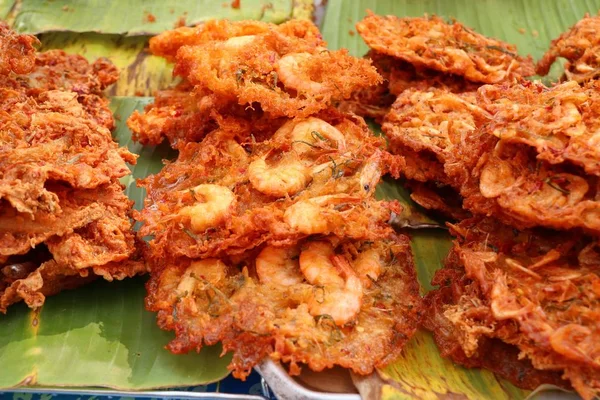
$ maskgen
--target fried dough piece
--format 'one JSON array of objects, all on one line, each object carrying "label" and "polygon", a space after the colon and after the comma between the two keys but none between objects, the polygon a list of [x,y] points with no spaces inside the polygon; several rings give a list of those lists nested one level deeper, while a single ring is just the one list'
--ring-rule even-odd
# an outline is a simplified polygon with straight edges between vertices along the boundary
[{"label": "fried dough piece", "polygon": [[234,259],[179,260],[173,263],[161,261],[148,284],[147,309],[158,312],[158,323],[161,328],[176,331],[176,338],[167,346],[172,352],[181,353],[200,349],[204,346],[222,342],[225,351],[234,353],[230,367],[236,377],[244,379],[255,365],[267,356],[290,364],[290,374],[299,374],[301,363],[316,371],[339,365],[364,375],[392,361],[415,332],[421,303],[410,247],[410,241],[405,235],[374,242],[341,241],[335,238],[323,238],[319,241],[306,240],[290,247],[266,247]]},{"label": "fried dough piece", "polygon": [[524,58],[517,55],[516,47],[501,41],[485,37],[457,22],[447,23],[439,17],[409,18],[400,18],[393,16],[379,16],[371,13],[356,25],[358,31],[369,47],[377,51],[403,60],[419,68],[427,68],[460,76],[474,82],[493,83],[508,81],[520,76],[529,76],[534,74],[534,65],[531,57]]},{"label": "fried dough piece", "polygon": [[211,133],[200,143],[189,143],[181,149],[178,160],[166,166],[161,172],[142,181],[148,192],[144,210],[135,217],[142,222],[141,236],[154,235],[150,242],[151,253],[158,258],[167,256],[210,257],[241,253],[264,242],[293,243],[303,237],[316,234],[329,234],[358,239],[373,239],[387,235],[391,229],[386,223],[392,210],[398,210],[397,202],[377,202],[372,195],[380,177],[395,161],[383,151],[384,140],[372,136],[363,120],[349,118],[332,110],[317,117],[290,120],[280,128],[271,139],[252,143],[252,137],[236,137],[238,130],[219,129]]},{"label": "fried dough piece", "polygon": [[536,69],[537,75],[547,75],[553,63],[560,57],[566,59],[565,70],[566,79],[582,83],[597,78],[600,74],[600,39],[597,33],[600,29],[600,15],[591,17],[587,13],[584,18],[578,22],[567,31],[561,34],[557,39],[553,40],[549,49],[538,63]]},{"label": "fried dough piece", "polygon": [[[280,25],[267,25],[265,32],[241,36],[232,35],[226,40],[212,40],[199,45],[182,46],[177,52],[174,74],[184,78],[200,90],[207,89],[219,97],[241,105],[258,106],[273,117],[306,117],[327,108],[334,101],[345,99],[358,89],[379,83],[382,79],[368,60],[358,59],[348,55],[346,50],[328,51],[319,36],[310,35],[308,40],[305,33],[317,29],[310,22],[293,20]],[[222,20],[220,24],[236,25]]]},{"label": "fried dough piece", "polygon": [[5,199],[20,212],[33,214],[39,209],[54,212],[60,211],[60,206],[45,186],[48,181],[66,183],[75,188],[90,189],[106,184],[130,173],[126,162],[135,164],[136,156],[115,144],[109,130],[99,125],[86,113],[84,108],[79,104],[75,93],[63,91],[49,91],[42,94],[37,102],[32,99],[9,90],[0,89],[0,93],[6,94],[0,102],[0,125],[4,125],[3,121],[10,125],[2,134],[3,144],[0,148],[0,199]]},{"label": "fried dough piece", "polygon": [[467,277],[479,286],[479,294],[475,291],[462,296],[456,304],[444,307],[444,315],[460,333],[457,337],[467,357],[477,350],[480,337],[496,338],[518,347],[522,356],[527,357],[537,369],[563,372],[563,378],[568,379],[582,397],[589,400],[600,393],[600,364],[598,360],[600,337],[599,317],[600,295],[600,253],[597,238],[572,235],[567,238],[561,232],[517,232],[492,220],[465,220],[451,229],[458,238],[453,247]]},{"label": "fried dough piece", "polygon": [[[119,77],[116,69],[108,60],[100,59],[90,65],[83,57],[70,55],[58,50],[37,54],[31,46],[37,42],[33,37],[16,35],[2,25],[0,29],[0,49],[5,49],[0,57],[0,181],[0,312],[5,312],[8,306],[23,299],[32,308],[40,307],[47,296],[85,283],[100,275],[108,280],[120,279],[147,271],[145,265],[135,253],[135,237],[131,229],[129,214],[132,203],[125,195],[118,179],[130,173],[127,163],[135,164],[136,156],[113,142],[110,130],[115,124],[102,91]],[[13,57],[6,62],[5,55]]]},{"label": "fried dough piece", "polygon": [[498,137],[504,142],[515,143],[523,143],[536,148],[538,154],[537,158],[553,164],[563,163],[568,161],[583,167],[588,174],[600,175],[600,82],[593,81],[581,88],[576,82],[568,82],[548,88],[540,83],[524,81],[511,85],[483,86],[478,92],[478,105],[494,116],[484,128],[485,131]]},{"label": "fried dough piece", "polygon": [[448,74],[425,68],[417,68],[407,62],[376,51],[370,50],[365,57],[371,59],[379,74],[384,78],[384,82],[377,85],[361,89],[353,94],[349,100],[343,101],[337,106],[340,110],[353,112],[364,117],[372,118],[381,123],[397,97],[405,91],[411,89],[425,91],[431,88],[444,89],[454,93],[472,92],[476,91],[480,84],[467,81],[459,76]]},{"label": "fried dough piece", "polygon": [[35,45],[39,44],[38,39],[31,35],[20,35],[15,32],[4,22],[0,20],[0,76],[9,74],[12,72],[18,74],[25,74],[32,70],[35,60]]},{"label": "fried dough piece", "polygon": [[[424,300],[424,313],[421,323],[424,328],[432,332],[435,341],[442,356],[450,359],[455,363],[470,368],[484,368],[524,389],[533,390],[544,384],[550,384],[570,389],[569,383],[561,378],[561,373],[557,371],[536,370],[529,359],[519,359],[519,351],[517,347],[486,336],[478,337],[476,349],[467,356],[459,340],[471,329],[484,334],[490,330],[489,325],[493,324],[489,309],[479,305],[481,292],[478,285],[467,277],[456,252],[451,251],[445,263],[445,268],[437,271],[431,284],[440,288],[428,293]],[[477,322],[467,326],[455,326],[444,313],[445,310],[466,299],[475,301],[475,305],[470,312],[469,319]]]},{"label": "fried dough piece", "polygon": [[[132,205],[123,192],[123,188],[117,181],[108,186],[85,190],[76,190],[62,186],[50,188],[62,206],[61,212],[37,212],[33,218],[17,212],[11,207],[1,207],[0,228],[0,255],[2,262],[0,269],[0,312],[6,312],[6,307],[23,299],[29,307],[37,308],[43,304],[45,296],[57,293],[64,289],[73,288],[95,279],[94,275],[99,275],[108,280],[121,279],[146,272],[146,266],[139,256],[134,257],[135,240],[128,214]],[[36,256],[33,249],[46,248],[45,254]]]},{"label": "fried dough piece", "polygon": [[[581,168],[572,165],[552,164],[540,159],[535,149],[521,144],[502,134],[501,138],[490,134],[501,117],[491,106],[476,101],[471,93],[455,94],[438,89],[427,91],[409,90],[400,95],[386,118],[382,128],[390,142],[390,151],[403,155],[406,163],[404,174],[407,178],[423,182],[431,181],[455,188],[464,199],[463,205],[467,210],[484,215],[494,215],[506,223],[522,229],[539,225],[560,229],[583,228],[596,233],[600,230],[599,199],[597,195],[597,178],[587,175]],[[483,95],[490,90],[494,90],[492,86],[485,86],[480,89],[478,96]]]}]

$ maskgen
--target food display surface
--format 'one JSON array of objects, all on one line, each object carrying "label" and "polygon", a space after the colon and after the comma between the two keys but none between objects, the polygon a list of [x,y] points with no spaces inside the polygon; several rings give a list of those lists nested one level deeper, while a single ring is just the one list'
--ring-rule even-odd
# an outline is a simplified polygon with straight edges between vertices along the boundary
[{"label": "food display surface", "polygon": [[134,1],[0,0],[0,397],[17,399],[80,398],[293,398],[337,400],[452,397],[473,399],[594,398],[600,395],[600,38],[600,1],[398,0],[265,1],[261,0],[156,2]]}]

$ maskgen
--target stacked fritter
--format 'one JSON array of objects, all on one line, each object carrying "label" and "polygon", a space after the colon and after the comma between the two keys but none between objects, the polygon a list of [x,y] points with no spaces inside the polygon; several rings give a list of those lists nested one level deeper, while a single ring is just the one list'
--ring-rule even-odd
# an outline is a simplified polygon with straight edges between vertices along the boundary
[{"label": "stacked fritter", "polygon": [[259,22],[210,21],[196,28],[180,28],[151,39],[151,50],[172,60],[182,81],[177,88],[159,93],[155,103],[127,121],[141,142],[158,143],[164,136],[180,151],[177,160],[166,165],[160,173],[140,181],[148,193],[144,209],[135,217],[143,223],[139,234],[149,240],[146,256],[152,265],[147,308],[158,312],[158,325],[177,334],[167,348],[176,353],[198,350],[204,345],[219,342],[234,355],[230,367],[236,377],[244,378],[265,356],[289,363],[291,373],[298,373],[302,363],[317,371],[339,364],[363,375],[392,360],[416,329],[421,303],[408,238],[394,233],[387,221],[401,209],[397,202],[376,201],[373,194],[382,174],[398,168],[397,159],[385,151],[385,141],[372,135],[362,118],[337,111],[331,104],[349,97],[352,92],[381,81],[370,61],[352,58],[343,51],[328,51],[315,25],[304,21],[291,21],[278,26]]},{"label": "stacked fritter", "polygon": [[128,260],[134,251],[134,237],[128,215],[131,206],[118,179],[130,173],[126,163],[135,163],[136,157],[113,142],[110,132],[114,122],[106,99],[102,97],[102,90],[117,79],[117,70],[105,60],[99,60],[91,65],[80,56],[71,56],[59,51],[37,54],[33,46],[38,42],[33,36],[15,34],[4,25],[0,25],[0,309],[3,313],[10,304],[23,300],[32,308],[41,307],[46,296],[102,276],[109,280],[120,279],[144,271],[144,263]]},{"label": "stacked fritter", "polygon": [[[525,389],[547,382],[574,387],[586,400],[600,394],[600,259],[597,240],[600,233],[600,82],[594,80],[598,67],[594,28],[599,19],[587,17],[558,39],[537,67],[544,74],[557,56],[568,57],[565,75],[570,80],[550,87],[523,79],[533,71],[531,60],[518,57],[515,47],[477,34],[458,23],[447,23],[438,18],[401,18],[370,15],[356,27],[371,48],[370,56],[388,72],[388,82],[379,87],[380,95],[370,99],[364,90],[342,106],[358,112],[378,108],[383,130],[390,143],[390,151],[405,158],[403,170],[417,203],[462,221],[450,226],[456,241],[444,269],[437,273],[433,283],[441,287],[427,295],[424,326],[433,332],[442,354],[465,366],[489,368]],[[399,69],[411,78],[398,84]],[[384,108],[391,102],[384,91],[396,98],[388,111]],[[363,102],[372,100],[373,108],[364,107]]]}]

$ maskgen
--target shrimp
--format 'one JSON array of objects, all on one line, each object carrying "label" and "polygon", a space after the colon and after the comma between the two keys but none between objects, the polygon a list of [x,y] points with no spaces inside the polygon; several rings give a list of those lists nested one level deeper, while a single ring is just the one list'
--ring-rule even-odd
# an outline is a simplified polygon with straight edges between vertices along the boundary
[{"label": "shrimp", "polygon": [[266,246],[259,254],[256,259],[256,271],[260,281],[265,284],[270,284],[284,286],[291,286],[302,282],[304,279],[300,272],[298,258],[298,250],[295,246],[287,248],[283,247],[280,248],[272,246]]},{"label": "shrimp", "polygon": [[343,279],[331,265],[331,260],[334,255],[334,248],[329,242],[319,241],[314,241],[309,243],[307,247],[301,252],[299,259],[300,269],[308,281],[315,285],[326,285],[343,286]]},{"label": "shrimp", "polygon": [[192,295],[198,284],[204,282],[215,286],[217,285],[226,278],[226,265],[221,260],[212,258],[192,262],[185,272],[176,290],[178,296],[185,296]]},{"label": "shrimp", "polygon": [[299,161],[293,160],[290,162],[282,162],[274,166],[269,166],[266,162],[265,158],[259,158],[250,163],[248,170],[248,176],[251,183],[254,188],[262,193],[279,197],[292,195],[305,188],[312,179],[308,168]]},{"label": "shrimp", "polygon": [[304,70],[302,64],[309,60],[313,56],[309,53],[292,53],[281,57],[275,65],[275,70],[278,75],[278,79],[287,87],[294,89],[301,92],[305,92],[313,94],[317,94],[325,92],[327,89],[323,83],[311,80],[307,73]]},{"label": "shrimp", "polygon": [[198,196],[203,197],[204,202],[190,206],[186,206],[179,211],[179,215],[189,218],[191,229],[197,233],[201,233],[212,227],[219,225],[230,215],[235,203],[235,194],[228,188],[224,186],[212,184],[202,184],[190,189],[196,201]]},{"label": "shrimp", "polygon": [[326,195],[299,201],[287,208],[284,214],[284,221],[294,230],[301,233],[310,235],[328,233],[330,229],[328,219],[326,215],[328,211],[326,207],[333,205],[333,206],[348,203],[360,202],[360,198],[344,195]]},{"label": "shrimp", "polygon": [[229,50],[235,50],[240,49],[248,45],[254,41],[257,35],[245,35],[243,36],[239,36],[233,37],[225,41],[221,44],[222,48]]},{"label": "shrimp", "polygon": [[345,257],[334,254],[332,245],[325,242],[312,242],[300,253],[300,268],[309,283],[315,285],[312,295],[308,300],[309,313],[314,316],[329,315],[337,325],[343,325],[354,319],[359,312],[362,304],[363,290],[362,284]]},{"label": "shrimp", "polygon": [[311,117],[296,124],[291,133],[292,145],[294,150],[300,155],[310,152],[314,147],[319,147],[320,142],[333,142],[338,150],[342,152],[346,150],[346,141],[343,133],[333,126],[319,118]]},{"label": "shrimp", "polygon": [[361,280],[364,287],[369,288],[374,281],[376,281],[382,272],[382,262],[380,252],[375,249],[368,249],[368,250],[361,252],[354,261],[353,264],[354,269]]}]

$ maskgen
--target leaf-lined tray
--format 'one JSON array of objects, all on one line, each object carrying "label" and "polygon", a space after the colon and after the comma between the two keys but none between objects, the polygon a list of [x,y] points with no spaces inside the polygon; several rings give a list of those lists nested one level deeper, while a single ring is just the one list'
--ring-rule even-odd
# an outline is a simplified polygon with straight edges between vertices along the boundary
[{"label": "leaf-lined tray", "polygon": [[[6,316],[0,316],[0,364],[7,367],[0,374],[0,389],[25,383],[55,386],[100,386],[136,390],[170,386],[188,386],[210,382],[226,376],[228,359],[219,357],[220,348],[206,348],[199,355],[175,356],[162,349],[172,335],[157,329],[152,314],[143,310],[143,278],[115,283],[100,282],[50,298],[38,314],[21,305],[12,308]],[[41,34],[44,48],[64,48],[92,59],[106,55],[123,69],[124,77],[111,93],[132,96],[139,93],[150,94],[170,80],[169,65],[144,54],[147,37],[127,37],[122,35],[155,32],[171,28],[174,22],[168,19],[187,8],[189,21],[212,17],[266,18],[278,22],[294,14],[297,1],[272,1],[272,13],[253,14],[263,1],[241,0],[241,10],[227,8],[231,1],[178,2],[174,13],[161,2],[143,2],[89,1],[83,8],[83,1],[49,0],[0,0],[0,18],[7,14],[18,29],[33,32],[56,30],[64,32]],[[595,13],[600,9],[600,0],[328,0],[322,30],[330,48],[347,47],[353,55],[362,56],[367,49],[353,26],[370,9],[377,13],[404,16],[419,16],[427,13],[457,19],[478,31],[517,44],[520,53],[539,58],[553,39],[588,12]],[[360,386],[371,389],[377,398],[435,398],[448,397],[480,399],[526,398],[529,392],[518,389],[488,372],[457,367],[440,356],[429,334],[421,331],[409,344],[398,360],[376,374],[361,381]],[[122,144],[141,155],[132,177],[124,180],[128,194],[140,208],[144,193],[134,185],[134,179],[160,170],[163,159],[173,157],[174,153],[166,146],[144,148],[132,142],[125,121],[134,109],[140,109],[152,99],[147,97],[114,97],[111,105],[118,122],[114,136]],[[411,232],[417,270],[424,292],[432,289],[429,282],[449,249],[450,241],[446,231],[429,229]],[[398,198],[422,221],[434,222],[412,205],[406,191],[393,182],[385,181],[379,189],[379,196]],[[119,15],[111,23],[104,13]],[[149,13],[156,17],[156,22],[148,22]],[[554,69],[554,79],[560,74],[559,66]],[[73,33],[68,31],[99,33]]]}]

